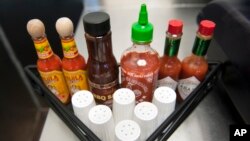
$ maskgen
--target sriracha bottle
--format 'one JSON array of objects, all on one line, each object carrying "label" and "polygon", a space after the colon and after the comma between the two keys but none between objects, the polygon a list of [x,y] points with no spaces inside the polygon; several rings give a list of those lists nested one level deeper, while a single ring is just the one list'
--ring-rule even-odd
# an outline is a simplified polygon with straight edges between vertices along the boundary
[{"label": "sriracha bottle", "polygon": [[121,83],[122,87],[128,88],[134,91],[136,98],[137,103],[144,101],[152,101],[152,96],[157,84],[160,61],[158,53],[153,49],[151,48],[150,44],[152,40],[153,36],[153,25],[148,22],[148,18],[146,6],[144,3],[141,7],[139,18],[138,22],[134,23],[132,26],[132,37],[133,45],[124,52],[121,58]]}]

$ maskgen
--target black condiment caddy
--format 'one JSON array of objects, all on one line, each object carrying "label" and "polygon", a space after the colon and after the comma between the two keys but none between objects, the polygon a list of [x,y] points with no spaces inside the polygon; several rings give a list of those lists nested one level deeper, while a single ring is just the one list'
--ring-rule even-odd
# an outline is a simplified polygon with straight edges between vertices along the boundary
[{"label": "black condiment caddy", "polygon": [[[212,89],[220,74],[222,67],[222,63],[215,61],[209,61],[209,71],[204,81],[200,83],[196,89],[189,95],[185,101],[180,104],[177,104],[175,111],[157,128],[147,140],[148,141],[153,141],[157,139],[160,141],[164,141],[169,138],[172,134],[179,126],[190,114],[196,107],[199,103],[208,93]],[[89,129],[74,115],[73,110],[71,104],[65,105],[60,102],[50,91],[43,83],[41,79],[37,70],[36,65],[27,65],[24,69],[31,83],[33,88],[37,93],[42,95],[48,101],[49,105],[55,112],[64,122],[76,135],[80,140],[93,141],[100,141],[100,139]]]}]

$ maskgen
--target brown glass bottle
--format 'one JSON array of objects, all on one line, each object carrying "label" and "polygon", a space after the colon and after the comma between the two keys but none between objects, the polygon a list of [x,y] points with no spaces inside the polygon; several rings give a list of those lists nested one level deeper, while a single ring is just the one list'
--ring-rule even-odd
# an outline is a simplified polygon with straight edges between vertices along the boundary
[{"label": "brown glass bottle", "polygon": [[96,102],[100,104],[104,104],[111,107],[112,103],[112,96],[115,90],[117,90],[119,86],[118,75],[119,75],[118,66],[117,62],[113,54],[112,48],[112,44],[110,26],[110,22],[109,15],[103,12],[94,12],[88,14],[84,16],[83,20],[85,32],[85,36],[88,50],[89,57],[87,63],[87,67],[89,87],[95,98]]}]

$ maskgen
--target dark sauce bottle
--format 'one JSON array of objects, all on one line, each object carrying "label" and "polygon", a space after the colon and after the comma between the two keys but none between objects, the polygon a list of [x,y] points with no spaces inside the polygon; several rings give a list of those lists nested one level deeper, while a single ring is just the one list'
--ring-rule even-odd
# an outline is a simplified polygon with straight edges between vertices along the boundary
[{"label": "dark sauce bottle", "polygon": [[112,44],[110,26],[110,18],[108,14],[103,12],[94,12],[88,14],[84,16],[83,21],[85,31],[85,35],[88,51],[89,57],[87,63],[87,67],[89,87],[94,96],[97,103],[100,104],[104,104],[111,107],[112,103],[112,96],[115,90],[119,89],[119,74],[118,65],[116,60],[113,54],[112,48]]}]

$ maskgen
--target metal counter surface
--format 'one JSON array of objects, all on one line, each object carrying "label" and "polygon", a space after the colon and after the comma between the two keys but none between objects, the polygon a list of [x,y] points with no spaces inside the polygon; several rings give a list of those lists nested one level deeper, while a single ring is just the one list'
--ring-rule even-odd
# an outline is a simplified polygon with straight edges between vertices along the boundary
[{"label": "metal counter surface", "polygon": [[[149,21],[153,23],[154,27],[154,37],[151,46],[162,55],[163,53],[165,38],[165,32],[167,28],[167,23],[169,19],[176,18],[184,20],[184,26],[183,35],[178,56],[181,59],[190,54],[195,37],[196,32],[198,27],[196,22],[196,18],[201,8],[205,5],[207,1],[203,1],[203,3],[188,3],[168,1],[125,1],[110,1],[85,0],[85,9],[83,15],[89,12],[96,11],[105,11],[110,14],[113,46],[113,51],[118,63],[124,50],[132,45],[130,38],[131,24],[138,20],[138,15],[141,3],[145,2],[147,5],[149,16]],[[181,125],[173,134],[169,139],[169,141],[229,141],[229,125],[235,122],[223,98],[220,94],[222,91],[216,86],[204,99],[193,112]],[[55,114],[52,110],[50,110],[41,136],[41,141],[50,140],[57,140],[64,141],[77,140],[74,135]],[[80,20],[76,29],[75,37],[80,53],[85,57],[86,61],[88,57],[87,48],[85,41],[82,20]],[[212,43],[208,51],[212,59],[217,59],[216,56],[221,50],[217,48],[216,43]]]}]

